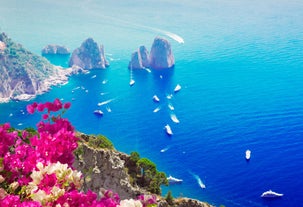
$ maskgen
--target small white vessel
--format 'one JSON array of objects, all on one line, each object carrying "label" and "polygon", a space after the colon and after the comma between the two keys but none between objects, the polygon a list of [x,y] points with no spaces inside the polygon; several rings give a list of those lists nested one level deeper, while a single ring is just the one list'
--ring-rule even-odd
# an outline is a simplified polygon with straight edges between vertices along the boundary
[{"label": "small white vessel", "polygon": [[100,110],[96,110],[95,109],[94,114],[101,116],[103,115],[103,112]]},{"label": "small white vessel", "polygon": [[132,79],[131,78],[129,85],[132,86],[135,84],[135,81]]},{"label": "small white vessel", "polygon": [[160,100],[156,94],[155,96],[154,94],[153,99],[155,102],[159,102]]},{"label": "small white vessel", "polygon": [[267,191],[263,193],[262,193],[261,197],[266,198],[271,198],[282,197],[283,195],[284,194],[273,192],[272,190],[268,190],[270,191]]},{"label": "small white vessel", "polygon": [[92,79],[96,78],[96,75],[94,75],[90,78]]},{"label": "small white vessel", "polygon": [[160,106],[156,108],[152,111],[155,113],[157,112],[162,108]]},{"label": "small white vessel", "polygon": [[174,123],[180,123],[179,119],[177,118],[175,114],[171,113],[170,115],[171,119]]},{"label": "small white vessel", "polygon": [[183,182],[183,180],[181,179],[175,178],[170,175],[171,176],[167,177],[167,179],[170,184],[179,183]]},{"label": "small white vessel", "polygon": [[170,103],[169,102],[168,107],[170,110],[174,110],[174,108],[172,104]]},{"label": "small white vessel", "polygon": [[177,84],[174,90],[175,93],[181,90],[181,86],[178,84]]},{"label": "small white vessel", "polygon": [[169,135],[173,135],[173,133],[170,126],[167,124],[166,126],[165,124],[165,129],[167,134]]},{"label": "small white vessel", "polygon": [[245,155],[246,160],[250,160],[251,154],[251,152],[248,148],[248,150],[246,150]]}]

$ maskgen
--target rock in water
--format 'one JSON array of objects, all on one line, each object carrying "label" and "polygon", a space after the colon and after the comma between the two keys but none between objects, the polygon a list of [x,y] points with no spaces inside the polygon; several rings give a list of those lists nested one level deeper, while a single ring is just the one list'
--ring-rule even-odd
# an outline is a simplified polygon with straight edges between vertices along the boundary
[{"label": "rock in water", "polygon": [[69,66],[76,66],[80,67],[84,69],[96,69],[100,68],[104,69],[109,66],[108,62],[105,58],[103,45],[98,46],[98,45],[92,38],[88,38],[82,43],[80,47],[74,50],[71,57],[69,62]]},{"label": "rock in water", "polygon": [[45,46],[42,50],[42,55],[57,55],[55,54],[62,55],[69,55],[70,53],[69,49],[64,46],[56,45],[49,45]]},{"label": "rock in water", "polygon": [[140,48],[132,54],[132,57],[128,67],[130,69],[140,69],[149,68],[149,53],[145,46],[140,46]]},{"label": "rock in water", "polygon": [[150,55],[149,59],[150,67],[154,69],[162,69],[169,68],[173,67],[175,63],[174,56],[173,56],[170,43],[165,39],[164,38],[156,37],[151,48]]}]

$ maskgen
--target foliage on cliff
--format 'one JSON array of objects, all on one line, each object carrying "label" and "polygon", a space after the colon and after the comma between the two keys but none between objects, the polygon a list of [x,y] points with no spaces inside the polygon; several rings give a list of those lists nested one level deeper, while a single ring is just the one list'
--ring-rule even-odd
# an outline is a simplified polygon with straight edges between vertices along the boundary
[{"label": "foliage on cliff", "polygon": [[56,78],[60,76],[57,69],[44,58],[40,56],[36,55],[29,51],[24,48],[21,44],[17,44],[4,33],[0,33],[0,80],[2,84],[0,86],[0,99],[11,99],[18,98],[18,96],[23,95],[33,96],[49,89],[50,82],[45,80]]}]

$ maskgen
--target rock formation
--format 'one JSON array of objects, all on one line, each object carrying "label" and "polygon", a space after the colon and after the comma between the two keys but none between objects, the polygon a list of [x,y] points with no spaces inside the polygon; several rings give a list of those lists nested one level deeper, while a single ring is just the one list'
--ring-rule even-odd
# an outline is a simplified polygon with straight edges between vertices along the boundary
[{"label": "rock formation", "polygon": [[110,189],[119,194],[120,198],[124,199],[129,198],[136,198],[137,195],[141,194],[146,193],[144,190],[130,184],[130,177],[127,173],[124,166],[125,161],[120,158],[127,155],[122,153],[114,150],[98,148],[98,149],[91,147],[84,143],[82,143],[81,155],[76,159],[74,163],[74,167],[84,173],[84,191],[91,190],[97,193],[99,193],[101,189]]},{"label": "rock formation", "polygon": [[68,75],[72,73],[72,69],[65,70],[59,67],[54,66],[51,64],[44,58],[40,56],[34,54],[22,47],[22,45],[16,43],[11,40],[5,33],[0,33],[0,38],[0,102],[6,102],[10,100],[26,100],[34,97],[37,95],[49,90],[50,86],[58,84],[62,84],[66,82],[68,78]]},{"label": "rock formation", "polygon": [[140,69],[149,68],[149,53],[145,46],[140,46],[139,49],[132,54],[132,57],[128,67],[130,69]]},{"label": "rock formation", "polygon": [[164,38],[156,37],[152,45],[151,50],[149,55],[149,53],[145,46],[142,46],[136,51],[132,54],[131,60],[128,67],[130,69],[142,69],[146,68],[159,69],[165,69],[173,67],[175,63],[174,57],[172,52],[170,43],[165,39]]},{"label": "rock formation", "polygon": [[104,49],[103,45],[98,46],[98,45],[92,38],[88,38],[82,43],[80,47],[74,50],[71,57],[69,62],[69,66],[76,66],[80,67],[84,69],[103,69],[109,66],[108,62],[105,58]]},{"label": "rock formation", "polygon": [[[98,147],[102,142],[93,135],[88,135],[79,133],[78,136],[80,140],[76,154],[76,158],[73,167],[83,173],[84,181],[82,190],[86,191],[91,190],[98,194],[103,189],[110,189],[119,194],[120,198],[123,199],[136,198],[140,194],[149,194],[147,191],[131,184],[130,177],[131,177],[128,173],[132,171],[129,165],[130,155],[117,151],[112,147],[106,148]],[[173,206],[178,207],[213,207],[207,203],[188,198],[179,198],[173,200],[174,205]],[[168,204],[164,197],[158,196],[158,207],[167,207],[172,206]]]},{"label": "rock formation", "polygon": [[56,45],[49,45],[45,46],[42,50],[42,55],[56,55],[54,54],[63,55],[69,55],[70,53],[69,49],[64,46]]},{"label": "rock formation", "polygon": [[164,38],[156,37],[152,45],[149,58],[150,67],[154,69],[162,69],[169,68],[173,67],[175,63],[174,56],[173,56],[170,43],[165,39]]}]

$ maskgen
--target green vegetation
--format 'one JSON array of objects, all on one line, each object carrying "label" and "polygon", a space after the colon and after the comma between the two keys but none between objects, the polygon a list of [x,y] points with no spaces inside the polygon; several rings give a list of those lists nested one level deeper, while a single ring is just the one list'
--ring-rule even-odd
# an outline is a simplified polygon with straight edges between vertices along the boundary
[{"label": "green vegetation", "polygon": [[140,157],[139,153],[135,152],[131,152],[129,159],[126,162],[126,166],[128,170],[128,172],[131,178],[132,183],[144,188],[152,193],[159,194],[161,194],[161,190],[160,186],[163,184],[168,186],[168,183],[166,175],[164,172],[159,172],[156,167],[156,166],[153,162],[146,158],[140,158]]},{"label": "green vegetation", "polygon": [[169,190],[165,198],[165,199],[169,205],[173,205],[173,201],[174,199],[172,195],[172,192],[170,191]]},{"label": "green vegetation", "polygon": [[30,84],[29,77],[29,73],[31,74],[31,78],[36,78],[34,79],[43,81],[47,77],[54,73],[54,67],[46,59],[42,57],[32,53],[24,48],[21,44],[14,43],[5,33],[0,33],[0,41],[4,43],[5,45],[4,53],[1,54],[0,59],[0,71],[7,70],[9,77],[16,82],[19,80],[22,80]]}]

